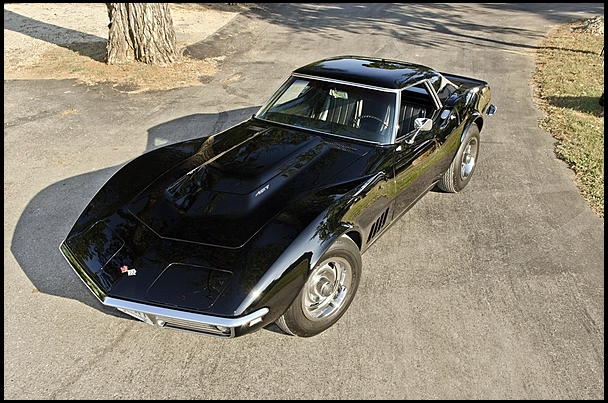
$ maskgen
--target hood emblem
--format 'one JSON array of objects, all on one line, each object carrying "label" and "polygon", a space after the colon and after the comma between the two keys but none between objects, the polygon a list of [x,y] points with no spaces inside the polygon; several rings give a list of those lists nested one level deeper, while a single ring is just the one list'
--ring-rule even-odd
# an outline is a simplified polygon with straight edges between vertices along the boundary
[{"label": "hood emblem", "polygon": [[129,275],[127,276],[135,276],[136,274],[136,269],[128,269],[128,266],[124,265],[120,268],[122,274],[126,273],[125,272]]},{"label": "hood emblem", "polygon": [[269,184],[267,184],[267,185],[259,190],[258,191],[255,195],[255,197],[259,196],[260,195],[264,192],[269,189]]}]

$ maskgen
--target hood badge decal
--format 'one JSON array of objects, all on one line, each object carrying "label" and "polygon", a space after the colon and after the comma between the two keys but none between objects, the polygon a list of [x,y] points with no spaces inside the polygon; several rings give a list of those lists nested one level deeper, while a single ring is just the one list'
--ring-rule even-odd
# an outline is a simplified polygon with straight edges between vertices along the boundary
[{"label": "hood badge decal", "polygon": [[267,185],[259,190],[258,191],[255,195],[255,197],[259,196],[260,195],[264,192],[269,189],[269,184],[267,184]]},{"label": "hood badge decal", "polygon": [[127,276],[135,276],[136,274],[136,269],[128,269],[128,266],[124,265],[120,268],[122,274],[126,273],[125,272],[129,275]]}]

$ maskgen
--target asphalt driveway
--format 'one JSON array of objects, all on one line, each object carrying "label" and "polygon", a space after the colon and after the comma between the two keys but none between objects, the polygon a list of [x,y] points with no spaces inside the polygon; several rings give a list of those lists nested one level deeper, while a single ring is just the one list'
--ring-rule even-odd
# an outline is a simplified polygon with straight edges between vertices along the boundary
[{"label": "asphalt driveway", "polygon": [[[240,14],[215,34],[187,50],[195,57],[225,56],[221,71],[203,86],[152,93],[124,94],[108,85],[89,87],[70,81],[4,81],[4,399],[604,399],[604,222],[590,210],[573,181],[574,174],[554,154],[554,140],[536,124],[542,115],[534,105],[529,80],[534,68],[532,54],[538,41],[555,25],[604,13],[604,3],[499,4],[266,4]],[[429,65],[438,70],[481,78],[490,83],[498,113],[486,120],[476,175],[461,194],[429,193],[363,256],[364,270],[357,296],[346,315],[332,328],[309,340],[287,336],[272,327],[241,338],[225,340],[153,327],[101,306],[60,255],[58,246],[90,198],[113,172],[132,158],[161,145],[225,129],[251,115],[292,69],[325,57],[347,54],[395,58]]]}]

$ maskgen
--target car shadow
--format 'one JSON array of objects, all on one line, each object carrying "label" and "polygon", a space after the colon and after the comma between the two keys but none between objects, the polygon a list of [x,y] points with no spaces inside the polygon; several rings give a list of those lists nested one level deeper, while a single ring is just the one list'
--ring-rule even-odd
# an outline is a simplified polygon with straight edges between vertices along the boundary
[{"label": "car shadow", "polygon": [[[73,271],[60,252],[59,246],[84,208],[99,189],[123,164],[68,178],[55,183],[43,189],[33,197],[19,217],[11,242],[10,250],[20,266],[33,285],[32,293],[40,292],[60,297],[77,300],[93,308],[112,315],[124,317],[119,311],[102,305]],[[250,117],[259,108],[251,107],[213,114],[197,114],[186,116],[160,124],[149,129],[146,152],[162,146],[198,137],[211,135],[228,128]]]}]

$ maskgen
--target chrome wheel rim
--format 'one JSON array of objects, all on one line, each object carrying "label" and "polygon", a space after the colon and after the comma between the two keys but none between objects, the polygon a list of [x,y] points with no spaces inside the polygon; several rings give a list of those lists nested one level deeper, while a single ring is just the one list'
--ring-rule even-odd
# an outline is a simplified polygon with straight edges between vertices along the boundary
[{"label": "chrome wheel rim", "polygon": [[468,143],[463,152],[461,162],[461,170],[460,175],[462,180],[466,180],[472,172],[475,166],[478,149],[478,143],[476,139],[471,139]]},{"label": "chrome wheel rim", "polygon": [[333,257],[321,263],[311,275],[304,287],[304,297],[302,300],[302,309],[304,314],[309,320],[316,321],[324,319],[336,314],[344,305],[346,297],[350,289],[352,281],[352,268],[350,264],[346,259],[339,257]]}]

